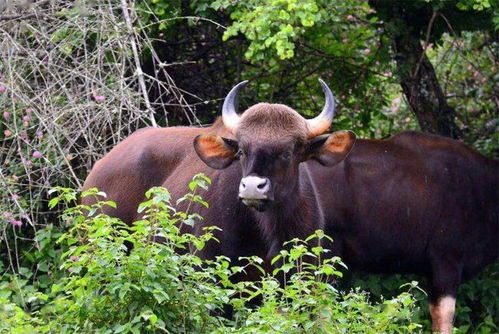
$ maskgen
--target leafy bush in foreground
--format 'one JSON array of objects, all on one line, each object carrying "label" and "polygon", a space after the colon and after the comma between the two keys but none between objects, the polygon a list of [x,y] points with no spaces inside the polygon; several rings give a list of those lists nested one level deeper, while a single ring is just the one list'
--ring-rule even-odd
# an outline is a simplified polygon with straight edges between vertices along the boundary
[{"label": "leafy bush in foreground", "polygon": [[[181,232],[200,217],[194,213],[176,211],[167,189],[157,187],[146,192],[147,201],[139,206],[145,217],[129,227],[117,219],[98,213],[104,205],[115,206],[113,202],[100,202],[91,206],[80,205],[65,210],[62,219],[71,222],[72,227],[58,239],[63,250],[61,270],[65,275],[45,291],[31,291],[25,294],[23,303],[16,298],[15,287],[23,278],[19,275],[3,276],[0,290],[0,331],[7,330],[15,333],[34,332],[142,333],[151,332],[184,333],[392,333],[420,332],[420,326],[411,320],[416,308],[411,292],[404,292],[394,298],[376,303],[370,302],[368,294],[358,290],[341,293],[330,282],[342,276],[338,269],[342,262],[338,257],[327,258],[327,251],[320,246],[326,236],[319,230],[304,241],[296,239],[289,241],[274,262],[283,263],[271,273],[265,273],[258,282],[232,282],[231,277],[253,265],[263,271],[260,265],[263,261],[256,257],[247,258],[246,266],[231,266],[229,259],[222,256],[211,260],[202,259],[196,254],[209,242],[215,242],[212,231],[216,228],[208,228],[202,236]],[[198,175],[190,185],[191,192],[182,199],[202,201],[195,193],[197,187],[206,187],[208,180]],[[52,200],[51,205],[76,198],[76,193],[67,189],[60,189],[59,196]],[[275,277],[283,272],[286,276],[285,284],[281,285]],[[93,189],[82,194],[86,196],[97,196],[97,190]],[[230,305],[232,317],[223,316]],[[134,246],[129,251],[125,245],[125,241]],[[86,218],[83,212],[90,213],[92,217]],[[313,238],[314,248],[308,244]],[[160,237],[163,243],[155,242]],[[304,261],[313,258],[319,261]],[[408,289],[416,287],[414,282]]]}]

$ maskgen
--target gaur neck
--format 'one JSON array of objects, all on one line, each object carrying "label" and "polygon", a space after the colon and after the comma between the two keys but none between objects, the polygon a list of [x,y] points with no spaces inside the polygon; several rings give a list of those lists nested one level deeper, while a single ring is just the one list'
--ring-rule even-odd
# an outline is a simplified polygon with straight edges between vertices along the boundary
[{"label": "gaur neck", "polygon": [[316,211],[309,207],[310,203],[315,203],[313,194],[307,194],[311,192],[298,182],[297,183],[295,189],[292,193],[297,195],[287,200],[280,203],[276,203],[273,207],[264,212],[254,212],[258,222],[259,227],[264,239],[268,246],[267,260],[271,260],[283,247],[283,243],[296,237],[304,239],[318,229],[323,228],[320,223]]}]

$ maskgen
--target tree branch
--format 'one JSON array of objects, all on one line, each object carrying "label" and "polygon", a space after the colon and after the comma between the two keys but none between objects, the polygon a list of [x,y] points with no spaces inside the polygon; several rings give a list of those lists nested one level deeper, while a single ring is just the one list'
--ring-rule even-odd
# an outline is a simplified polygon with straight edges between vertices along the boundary
[{"label": "tree branch", "polygon": [[153,127],[158,127],[154,117],[154,111],[151,106],[148,95],[147,90],[144,79],[144,75],[140,63],[140,59],[138,53],[137,46],[135,41],[135,37],[131,20],[129,15],[127,1],[125,0],[121,0],[121,5],[127,28],[129,34],[131,38],[130,41],[134,58],[136,68],[136,72],[141,90],[147,110],[149,111],[151,123]]},{"label": "tree branch", "polygon": [[[18,14],[6,15],[0,16],[0,22],[3,21],[9,21],[19,19],[26,19],[38,16],[43,15],[42,13],[37,13],[35,9],[35,12],[28,14]],[[50,0],[43,0],[35,3],[32,5],[36,5],[40,6],[50,2]]]},{"label": "tree branch", "polygon": [[425,43],[417,65],[412,77],[415,78],[418,72],[424,58],[428,45],[432,27],[435,19],[437,15],[437,11],[433,11],[427,28],[426,35]]}]

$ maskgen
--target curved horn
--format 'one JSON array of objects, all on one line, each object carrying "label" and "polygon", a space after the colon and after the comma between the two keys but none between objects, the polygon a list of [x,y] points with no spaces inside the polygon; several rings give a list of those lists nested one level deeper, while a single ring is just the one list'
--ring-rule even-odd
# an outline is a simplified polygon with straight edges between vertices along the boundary
[{"label": "curved horn", "polygon": [[325,95],[325,104],[321,113],[316,117],[307,121],[309,129],[309,138],[315,137],[325,132],[329,128],[332,123],[333,118],[335,113],[335,99],[333,94],[330,89],[325,82],[321,79],[319,79],[319,83],[320,82]]},{"label": "curved horn", "polygon": [[222,116],[223,122],[225,126],[229,131],[233,132],[237,127],[240,117],[237,113],[236,108],[237,105],[238,91],[248,83],[248,79],[239,83],[232,88],[226,97],[223,104],[222,112]]}]

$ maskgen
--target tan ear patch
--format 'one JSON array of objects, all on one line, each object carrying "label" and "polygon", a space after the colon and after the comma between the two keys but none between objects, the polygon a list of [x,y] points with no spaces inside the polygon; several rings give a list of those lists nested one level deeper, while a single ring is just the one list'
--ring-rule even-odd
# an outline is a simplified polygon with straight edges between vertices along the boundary
[{"label": "tan ear patch", "polygon": [[210,134],[205,135],[199,135],[195,137],[193,142],[195,151],[200,159],[209,166],[215,169],[223,169],[229,166],[237,158],[236,154],[237,150],[237,141],[236,141]]},{"label": "tan ear patch", "polygon": [[[320,163],[325,166],[333,166],[343,160],[348,156],[354,145],[356,140],[356,135],[350,131],[338,131],[331,134],[318,137],[311,143],[312,149],[310,158],[317,160]],[[327,140],[323,138],[327,136]]]},{"label": "tan ear patch", "polygon": [[228,158],[232,156],[233,152],[227,148],[222,138],[218,136],[214,135],[203,135],[199,137],[198,144],[200,149],[207,158],[211,157],[215,157]]},{"label": "tan ear patch", "polygon": [[331,134],[324,145],[324,149],[333,153],[345,153],[351,149],[354,139],[355,141],[355,136],[352,132],[348,131],[338,131]]}]

